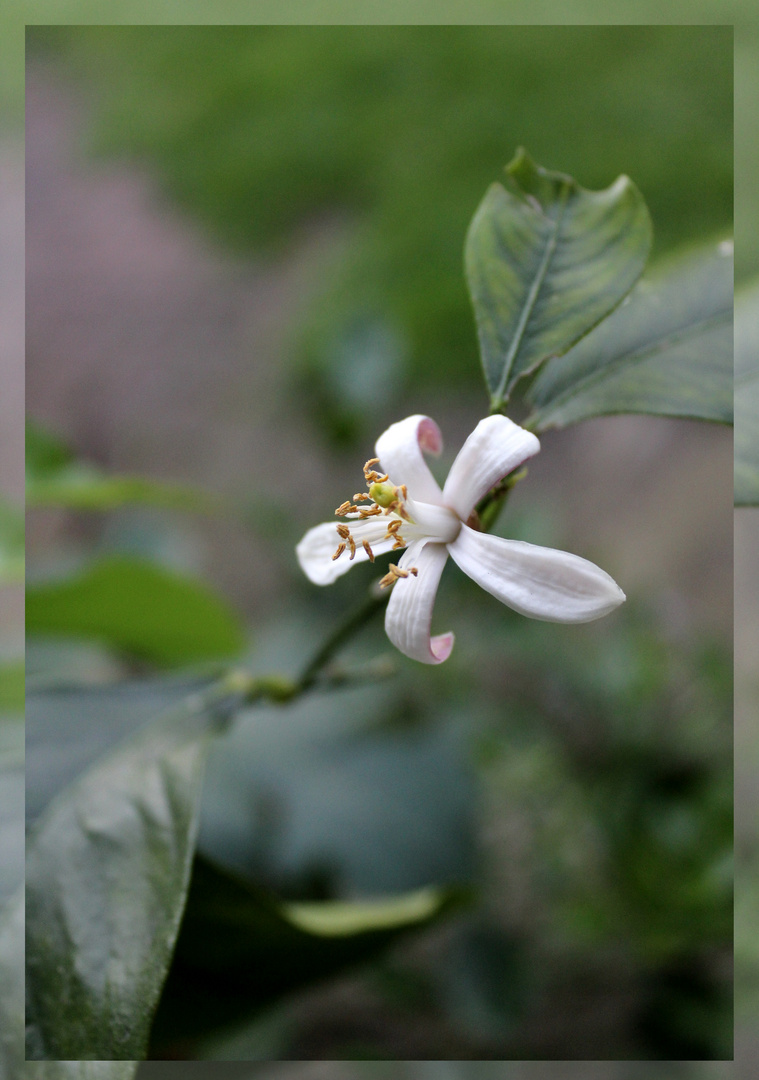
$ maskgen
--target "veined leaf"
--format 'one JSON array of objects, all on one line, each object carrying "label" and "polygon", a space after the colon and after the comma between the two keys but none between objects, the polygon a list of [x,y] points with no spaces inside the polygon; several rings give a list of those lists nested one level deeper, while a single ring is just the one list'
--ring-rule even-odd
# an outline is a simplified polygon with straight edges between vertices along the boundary
[{"label": "veined leaf", "polygon": [[29,633],[96,639],[138,657],[169,665],[230,656],[243,648],[244,636],[239,619],[227,604],[202,583],[146,561],[122,556],[113,556],[95,562],[76,577],[57,583],[28,586],[26,596],[26,626]]},{"label": "veined leaf", "polygon": [[286,993],[368,959],[403,934],[423,928],[468,901],[468,892],[460,888],[425,888],[409,894],[354,902],[315,902],[292,904],[278,902],[272,895],[199,857],[195,863],[188,902],[173,964],[156,1019],[154,1034],[157,1047],[176,1038],[192,1038],[241,1021]]},{"label": "veined leaf", "polygon": [[581,188],[572,177],[537,166],[522,148],[506,169],[506,186],[492,184],[469,227],[465,248],[465,269],[474,308],[486,382],[494,409],[501,407],[519,378],[534,370],[549,357],[562,355],[620,303],[641,275],[651,245],[651,223],[644,200],[635,185],[623,175],[605,191],[593,192]]},{"label": "veined leaf", "polygon": [[593,416],[617,413],[645,413],[731,423],[733,406],[732,328],[733,303],[733,264],[731,243],[726,242],[668,260],[665,266],[639,283],[622,306],[564,356],[549,360],[526,395],[535,409],[526,423],[536,431],[565,426]]},{"label": "veined leaf", "polygon": [[735,311],[735,467],[734,485],[736,505],[759,505],[759,282],[753,282],[747,289],[736,296]]},{"label": "veined leaf", "polygon": [[116,749],[55,797],[31,833],[27,851],[27,1054],[31,1059],[140,1061],[145,1056],[151,1020],[168,969],[186,897],[197,832],[200,780],[210,736],[221,728],[225,714],[239,702],[238,690],[218,684],[197,694]]}]

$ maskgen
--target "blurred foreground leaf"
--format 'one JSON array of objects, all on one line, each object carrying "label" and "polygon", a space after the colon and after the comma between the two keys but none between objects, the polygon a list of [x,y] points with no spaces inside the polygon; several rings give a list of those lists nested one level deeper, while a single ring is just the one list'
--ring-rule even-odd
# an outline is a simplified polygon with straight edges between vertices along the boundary
[{"label": "blurred foreground leaf", "polygon": [[622,301],[642,272],[651,246],[651,223],[644,200],[635,185],[624,175],[605,191],[593,192],[581,188],[572,177],[541,168],[521,148],[506,169],[506,186],[492,184],[471,222],[465,245],[465,269],[474,307],[486,382],[494,409],[501,408],[519,378],[535,369],[549,357],[563,354]]},{"label": "blurred foreground leaf", "polygon": [[7,713],[22,714],[24,710],[25,690],[25,666],[23,661],[0,663],[0,714]]},{"label": "blurred foreground leaf", "polygon": [[88,463],[77,461],[68,447],[54,435],[29,419],[26,426],[26,505],[30,507],[41,506],[56,506],[77,509],[105,511],[132,504],[153,505],[166,508],[189,510],[208,510],[212,504],[209,496],[188,487],[169,485],[143,477],[128,475],[110,475]]},{"label": "blurred foreground leaf", "polygon": [[735,297],[735,464],[734,487],[736,505],[759,505],[759,282],[755,282]]},{"label": "blurred foreground leaf", "polygon": [[24,1080],[131,1080],[137,1070],[138,1062],[104,1061],[63,1061],[27,1062],[23,1074]]},{"label": "blurred foreground leaf", "polygon": [[236,614],[205,585],[162,567],[130,557],[114,556],[96,561],[76,577],[60,583],[29,585],[26,596],[26,626],[29,633],[96,639],[126,653],[161,664],[170,665],[229,656],[239,651],[244,645],[243,630]]},{"label": "blurred foreground leaf", "polygon": [[733,282],[732,245],[722,244],[677,258],[637,285],[625,303],[563,357],[550,359],[527,394],[535,409],[527,423],[536,431],[565,426],[594,416],[616,413],[646,413],[731,423],[733,402],[732,332]]},{"label": "blurred foreground leaf", "polygon": [[27,1052],[31,1059],[90,1060],[138,1060],[144,1058],[151,1020],[168,969],[185,901],[197,833],[200,781],[210,735],[219,730],[235,695],[217,685],[195,695],[123,744],[58,794],[31,833],[27,850]]},{"label": "blurred foreground leaf", "polygon": [[24,1059],[24,891],[22,886],[0,910],[0,1080],[21,1080],[26,1076]]},{"label": "blurred foreground leaf", "polygon": [[405,932],[424,928],[466,901],[465,890],[426,888],[412,893],[373,900],[287,904],[276,901],[270,894],[198,857],[194,867],[188,902],[174,961],[156,1019],[154,1048],[169,1048],[173,1040],[199,1037],[219,1027],[231,1026],[290,991],[369,958]]},{"label": "blurred foreground leaf", "polygon": [[24,579],[24,554],[25,530],[23,509],[16,507],[4,498],[0,497],[0,583],[22,583]]}]

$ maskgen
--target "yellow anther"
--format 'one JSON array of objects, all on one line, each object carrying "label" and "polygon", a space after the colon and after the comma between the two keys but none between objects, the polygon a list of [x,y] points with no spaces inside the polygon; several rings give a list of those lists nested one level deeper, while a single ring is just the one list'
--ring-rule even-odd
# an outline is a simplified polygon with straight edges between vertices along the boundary
[{"label": "yellow anther", "polygon": [[370,501],[370,496],[365,492],[361,492],[353,495],[353,502],[366,501]]},{"label": "yellow anther", "polygon": [[335,516],[341,516],[349,512],[357,511],[357,506],[351,504],[351,502],[347,500],[339,506],[335,511]]},{"label": "yellow anther", "polygon": [[352,560],[354,559],[356,552],[356,546],[355,542],[349,532],[347,539],[347,541],[350,547],[350,554],[349,559]]},{"label": "yellow anther", "polygon": [[371,548],[367,540],[362,541],[362,545],[372,563],[375,561],[375,557]]},{"label": "yellow anther", "polygon": [[344,540],[348,540],[350,535],[350,530],[348,526],[344,524],[338,524],[336,527],[338,535]]},{"label": "yellow anther", "polygon": [[381,589],[394,583],[395,579],[406,578],[410,575],[418,576],[418,568],[414,567],[410,567],[407,569],[403,569],[394,564],[389,564],[389,572],[379,583]]},{"label": "yellow anther", "polygon": [[332,557],[332,562],[339,558],[342,553],[346,550],[346,543],[340,543],[336,551]]}]

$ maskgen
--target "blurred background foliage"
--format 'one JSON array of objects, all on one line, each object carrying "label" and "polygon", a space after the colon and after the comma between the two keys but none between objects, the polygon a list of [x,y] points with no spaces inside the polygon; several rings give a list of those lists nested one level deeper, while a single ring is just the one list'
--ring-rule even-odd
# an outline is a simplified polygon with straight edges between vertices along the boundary
[{"label": "blurred background foliage", "polygon": [[[39,27],[30,32],[32,139],[68,138],[64,155],[46,175],[30,153],[30,408],[49,429],[53,458],[40,457],[38,508],[30,517],[31,571],[40,617],[29,650],[31,688],[38,692],[34,776],[48,778],[64,732],[75,775],[106,716],[105,743],[146,720],[144,699],[175,693],[161,674],[167,664],[215,662],[247,635],[242,660],[253,671],[293,674],[374,577],[364,566],[322,593],[301,579],[291,551],[300,534],[354,489],[359,466],[385,423],[419,409],[441,418],[452,449],[486,407],[460,257],[467,224],[483,193],[521,142],[540,161],[598,189],[627,171],[645,194],[655,226],[655,255],[730,231],[732,204],[732,37],[724,27],[493,27],[420,28]],[[717,1059],[731,1056],[731,674],[727,558],[719,524],[729,505],[704,489],[704,458],[719,453],[718,433],[660,420],[632,429],[613,419],[597,428],[601,456],[634,459],[619,483],[616,521],[597,504],[587,521],[565,521],[572,499],[583,505],[592,436],[558,437],[532,499],[518,491],[500,528],[517,539],[571,547],[615,570],[604,551],[614,551],[633,578],[636,553],[662,563],[661,578],[641,579],[613,624],[565,629],[521,620],[457,576],[443,579],[437,615],[457,631],[453,658],[434,672],[390,656],[380,626],[372,626],[339,657],[343,672],[384,656],[393,678],[320,692],[291,705],[247,710],[210,757],[198,856],[284,903],[406,892],[429,884],[473,888],[477,900],[393,947],[353,955],[297,967],[292,936],[264,959],[279,975],[259,984],[225,1026],[196,989],[240,992],[233,967],[197,946],[214,937],[202,894],[195,896],[153,1037],[156,1056],[269,1059]],[[62,258],[58,278],[44,276],[33,252],[46,204],[63,230],[40,235],[66,246],[68,158],[97,178],[106,166],[145,169],[162,193],[159,211],[198,231],[247,284],[251,265],[258,283],[309,252],[310,268],[273,307],[279,327],[275,349],[254,328],[227,364],[215,354],[220,306],[210,303],[200,345],[177,320],[152,331],[147,367],[129,366],[141,310],[126,303],[120,353],[98,323],[114,293],[87,307],[77,265]],[[193,651],[176,648],[183,598],[171,591],[171,619],[147,621],[135,607],[111,623],[115,557],[157,568],[147,589],[161,590],[160,574],[182,575],[188,605],[207,601],[205,574],[222,594]],[[282,439],[247,460],[213,454],[218,407],[255,417],[254,392],[231,371],[265,368],[264,402]],[[135,469],[155,480],[199,482],[229,499],[219,527],[184,512],[133,484]],[[672,518],[676,551],[650,550],[653,517],[678,510],[639,477],[664,475],[668,455],[677,470],[673,487],[704,516]],[[33,127],[44,80],[76,99],[82,120],[72,135],[52,106]],[[180,422],[198,362],[207,363],[208,408],[186,436]],[[174,335],[190,357],[157,403],[155,374]],[[99,689],[69,716],[54,694],[62,681]],[[119,442],[118,396],[107,372],[123,364],[130,440]],[[73,322],[94,342],[95,363],[82,370],[66,333]],[[44,307],[71,272],[74,304],[54,321]],[[114,220],[113,262],[130,259],[130,238]],[[649,436],[656,457],[636,457]],[[314,446],[307,473],[301,447]],[[50,623],[54,589],[59,621]]]},{"label": "blurred background foliage", "polygon": [[397,407],[410,387],[470,386],[476,363],[469,302],[461,271],[461,240],[483,191],[483,178],[496,178],[517,144],[524,143],[537,161],[575,176],[587,188],[603,188],[631,161],[656,224],[654,256],[678,244],[724,231],[732,216],[732,31],[730,27],[510,27],[351,27],[138,27],[36,28],[32,43],[64,50],[74,70],[97,81],[97,127],[91,150],[149,161],[168,194],[235,252],[265,257],[295,243],[304,230],[330,229],[336,242],[318,288],[294,329],[293,393],[310,399],[325,431],[337,439],[356,435],[356,418],[381,385],[383,405]]}]

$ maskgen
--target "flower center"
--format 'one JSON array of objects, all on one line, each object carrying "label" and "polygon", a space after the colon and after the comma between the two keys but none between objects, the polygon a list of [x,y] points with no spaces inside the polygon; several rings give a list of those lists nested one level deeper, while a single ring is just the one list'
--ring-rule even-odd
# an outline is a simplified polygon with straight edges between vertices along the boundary
[{"label": "flower center", "polygon": [[[368,491],[354,494],[352,501],[345,501],[335,511],[336,516],[350,516],[355,525],[383,515],[390,518],[383,535],[382,528],[385,522],[377,522],[378,529],[372,530],[374,542],[389,539],[393,540],[392,550],[407,547],[407,541],[399,534],[404,521],[412,522],[405,505],[408,496],[406,486],[397,487],[389,482],[388,476],[379,474],[373,468],[379,461],[378,457],[365,462],[363,471]],[[357,545],[349,524],[341,523],[336,528],[340,541],[332,559],[336,560],[348,549],[350,561],[355,557]],[[368,539],[363,539],[361,543],[370,561],[374,562],[375,557]],[[408,575],[407,571],[401,571],[394,575],[387,575],[393,579]],[[360,502],[369,503],[369,506],[358,506]],[[408,572],[416,573],[415,568]],[[383,580],[387,585],[392,582]]]}]

